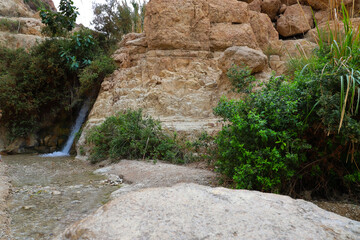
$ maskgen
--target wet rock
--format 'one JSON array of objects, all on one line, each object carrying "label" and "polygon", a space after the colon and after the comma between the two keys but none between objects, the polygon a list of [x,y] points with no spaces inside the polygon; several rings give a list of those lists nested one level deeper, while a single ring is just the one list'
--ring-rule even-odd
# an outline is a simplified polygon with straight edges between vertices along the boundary
[{"label": "wet rock", "polygon": [[71,226],[54,239],[94,239],[178,239],[180,235],[182,239],[317,239],[321,240],[342,239],[358,239],[360,235],[360,223],[323,210],[311,203],[301,200],[295,200],[290,197],[244,190],[233,190],[222,188],[213,188],[191,184],[180,184],[173,187],[144,189],[139,191],[126,193],[102,207],[93,214]]}]

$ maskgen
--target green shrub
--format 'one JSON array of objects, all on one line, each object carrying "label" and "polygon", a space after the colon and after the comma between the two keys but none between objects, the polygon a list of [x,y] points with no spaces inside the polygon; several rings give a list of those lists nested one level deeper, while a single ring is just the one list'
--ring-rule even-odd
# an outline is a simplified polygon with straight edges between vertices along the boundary
[{"label": "green shrub", "polygon": [[[261,90],[247,96],[243,101],[222,99],[215,111],[217,115],[222,116],[226,124],[216,139],[219,151],[218,167],[219,171],[236,183],[236,187],[295,194],[305,190],[309,190],[324,197],[332,196],[336,193],[349,193],[356,197],[360,190],[360,154],[359,150],[360,134],[360,116],[359,112],[360,104],[360,36],[359,29],[354,28],[343,4],[342,7],[342,23],[345,31],[340,31],[340,19],[335,19],[335,30],[328,29],[327,38],[318,30],[319,40],[318,47],[312,56],[308,57],[304,55],[298,59],[292,59],[289,64],[293,79],[273,79]],[[237,69],[231,69],[229,76],[236,89],[240,87],[242,92],[248,77]],[[232,76],[238,76],[243,79],[233,81]]]},{"label": "green shrub", "polygon": [[101,85],[102,80],[109,74],[113,73],[116,68],[113,59],[105,55],[101,55],[92,61],[90,65],[85,68],[84,69],[79,75],[80,87],[79,93],[82,95],[85,94],[89,95],[90,92],[95,90],[97,92],[99,89]]},{"label": "green shrub", "polygon": [[20,28],[20,22],[16,20],[13,20],[4,18],[0,18],[0,31],[8,31],[12,33],[17,33]]},{"label": "green shrub", "polygon": [[256,82],[256,78],[252,75],[251,76],[251,71],[246,67],[239,67],[235,65],[229,69],[227,75],[231,82],[234,88],[233,89],[234,91],[241,92],[250,93],[254,85],[254,82]]},{"label": "green shrub", "polygon": [[[65,36],[71,31],[75,28],[76,19],[79,14],[78,9],[74,5],[73,0],[60,0],[59,8],[59,12],[54,12],[46,8],[42,8],[40,12],[40,16],[43,22],[46,26],[44,27],[42,32],[46,35],[53,37]],[[33,1],[39,1],[37,0],[30,0]]]},{"label": "green shrub", "polygon": [[223,117],[224,121],[229,123],[224,127],[217,137],[216,141],[218,145],[219,157],[217,164],[219,171],[235,181],[237,188],[243,188],[277,192],[285,191],[287,187],[286,183],[295,176],[296,170],[305,159],[305,154],[304,150],[310,147],[306,142],[299,138],[306,126],[301,120],[301,114],[298,110],[302,97],[297,85],[298,84],[290,83],[281,78],[272,78],[268,84],[260,91],[249,95],[245,101],[241,100],[228,100],[223,97],[214,111],[216,115]]},{"label": "green shrub", "polygon": [[1,122],[8,130],[10,138],[20,137],[26,136],[31,133],[35,133],[47,122],[55,121],[56,118],[61,115],[71,115],[73,110],[77,109],[79,104],[86,98],[92,97],[96,96],[103,78],[114,69],[110,59],[104,56],[104,53],[98,44],[97,39],[93,38],[90,31],[82,31],[74,34],[70,39],[49,39],[31,48],[29,53],[22,49],[14,50],[7,49],[3,47],[0,48],[0,108],[3,112],[3,116]]},{"label": "green shrub", "polygon": [[174,162],[179,162],[182,158],[182,151],[176,143],[176,137],[171,137],[164,133],[161,128],[160,123],[150,117],[146,118],[143,118],[141,109],[137,111],[127,110],[127,111],[108,118],[99,126],[92,128],[88,133],[86,138],[87,143],[91,145],[90,159],[92,163],[95,163],[109,158],[115,161],[122,159],[145,159],[164,160]]}]

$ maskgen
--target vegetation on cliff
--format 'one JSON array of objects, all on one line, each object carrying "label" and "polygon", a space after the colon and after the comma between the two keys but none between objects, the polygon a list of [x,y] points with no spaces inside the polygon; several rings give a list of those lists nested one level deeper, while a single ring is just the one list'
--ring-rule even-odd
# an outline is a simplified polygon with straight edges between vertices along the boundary
[{"label": "vegetation on cliff", "polygon": [[[343,14],[344,33],[337,32],[330,30],[330,37],[329,41],[320,34],[319,47],[312,57],[298,60],[292,65],[297,67],[293,78],[283,77],[272,78],[262,89],[250,94],[243,100],[230,100],[223,98],[215,110],[216,114],[222,117],[227,124],[218,135],[216,141],[218,145],[218,160],[217,164],[219,171],[234,181],[237,188],[244,188],[293,194],[305,190],[309,190],[316,194],[327,196],[339,192],[357,194],[360,190],[360,156],[359,152],[360,132],[360,116],[359,112],[360,98],[360,70],[359,31],[353,28],[344,7]],[[247,78],[233,79],[233,82],[240,82]],[[230,79],[238,75],[231,74]]]},{"label": "vegetation on cliff", "polygon": [[145,2],[139,2],[132,0],[130,3],[130,7],[126,1],[121,1],[121,2],[114,0],[106,0],[106,3],[102,4],[94,4],[94,15],[95,17],[92,23],[94,25],[95,29],[106,34],[107,38],[110,40],[121,40],[121,37],[130,32],[134,32],[139,33],[143,31],[145,12],[146,6]]},{"label": "vegetation on cliff", "polygon": [[29,134],[38,132],[48,122],[56,122],[63,116],[71,116],[73,111],[78,109],[80,103],[86,98],[94,98],[99,90],[102,79],[108,74],[112,73],[115,68],[113,61],[108,55],[107,44],[104,40],[103,35],[89,30],[81,30],[71,35],[67,32],[73,28],[77,14],[76,9],[72,5],[72,1],[61,0],[60,13],[54,13],[48,10],[43,10],[41,15],[52,36],[57,36],[67,34],[68,38],[54,38],[48,39],[27,51],[23,49],[12,50],[4,47],[0,47],[0,108],[3,112],[1,123],[8,130],[9,138],[24,137]]}]

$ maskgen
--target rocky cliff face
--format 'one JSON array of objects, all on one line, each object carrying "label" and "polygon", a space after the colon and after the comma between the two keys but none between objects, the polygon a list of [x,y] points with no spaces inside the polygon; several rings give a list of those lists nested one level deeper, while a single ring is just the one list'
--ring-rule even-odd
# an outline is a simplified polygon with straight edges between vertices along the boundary
[{"label": "rocky cliff face", "polygon": [[[119,48],[113,56],[119,67],[114,73],[103,82],[101,91],[89,116],[86,129],[101,122],[106,118],[120,111],[130,108],[136,109],[143,108],[145,113],[161,120],[166,127],[177,132],[195,133],[202,131],[214,132],[220,128],[218,120],[213,114],[213,109],[222,95],[233,95],[229,81],[226,76],[226,72],[232,64],[247,65],[258,78],[265,80],[271,76],[271,69],[280,74],[285,70],[285,61],[289,54],[297,54],[297,44],[308,53],[314,48],[315,44],[304,40],[295,40],[285,41],[279,40],[279,34],[275,27],[281,25],[274,22],[283,18],[285,35],[289,36],[310,30],[299,25],[298,30],[292,26],[304,21],[292,16],[300,14],[296,11],[298,4],[289,6],[285,3],[277,3],[271,4],[266,1],[248,3],[235,0],[225,0],[221,1],[213,0],[152,0],[148,3],[145,21],[145,30],[143,34],[130,34],[124,37]],[[282,5],[284,15],[279,17],[279,12]],[[84,143],[84,133],[80,140],[80,144]],[[286,21],[289,17],[298,21]],[[277,9],[269,9],[268,5]],[[309,19],[304,24],[310,23]]]},{"label": "rocky cliff face", "polygon": [[26,4],[24,0],[0,0],[0,45],[2,45],[11,48],[21,48],[19,47],[29,48],[37,43],[43,39],[41,36],[41,29],[42,25],[37,9],[40,7],[45,7],[57,11],[52,0],[30,0],[26,2]]}]

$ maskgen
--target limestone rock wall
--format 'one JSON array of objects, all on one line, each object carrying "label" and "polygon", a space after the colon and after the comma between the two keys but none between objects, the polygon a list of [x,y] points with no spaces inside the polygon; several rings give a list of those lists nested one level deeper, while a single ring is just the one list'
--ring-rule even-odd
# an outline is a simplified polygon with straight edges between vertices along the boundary
[{"label": "limestone rock wall", "polygon": [[104,80],[98,97],[89,115],[87,124],[77,146],[84,144],[87,129],[102,122],[105,118],[127,109],[143,109],[145,113],[161,121],[165,127],[173,131],[182,132],[188,135],[195,135],[201,131],[216,132],[222,127],[212,112],[222,95],[236,96],[226,75],[227,70],[233,64],[249,66],[252,72],[260,79],[265,80],[269,79],[272,69],[279,74],[284,72],[284,67],[289,48],[291,53],[296,54],[297,49],[296,45],[303,45],[310,52],[315,44],[304,41],[295,40],[290,44],[278,39],[279,35],[270,17],[264,13],[253,11],[251,4],[235,0],[152,0],[148,3],[143,34],[132,33],[125,36],[113,56],[119,67],[112,75]]}]

